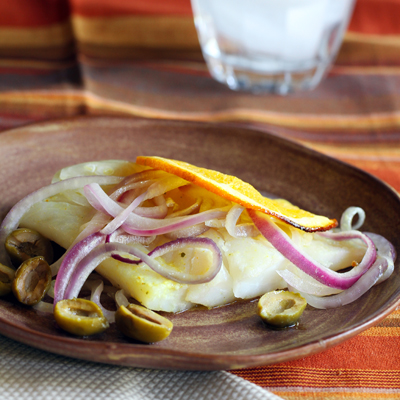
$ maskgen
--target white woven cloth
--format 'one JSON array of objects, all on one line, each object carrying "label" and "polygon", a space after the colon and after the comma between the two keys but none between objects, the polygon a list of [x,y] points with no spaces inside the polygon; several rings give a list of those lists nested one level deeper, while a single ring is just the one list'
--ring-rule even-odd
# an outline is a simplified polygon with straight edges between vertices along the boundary
[{"label": "white woven cloth", "polygon": [[119,400],[208,400],[212,399],[225,400],[259,400],[277,400],[281,398],[264,389],[225,371],[207,372],[175,371],[140,369],[92,363],[55,355],[35,349],[0,336],[0,400],[34,400],[96,400],[108,399]]}]

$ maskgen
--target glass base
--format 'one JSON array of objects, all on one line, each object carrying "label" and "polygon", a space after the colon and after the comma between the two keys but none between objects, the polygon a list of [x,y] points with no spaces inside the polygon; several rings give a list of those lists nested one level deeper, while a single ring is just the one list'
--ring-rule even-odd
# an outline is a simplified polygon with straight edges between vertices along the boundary
[{"label": "glass base", "polygon": [[312,90],[319,84],[327,71],[330,64],[329,62],[320,62],[313,66],[309,65],[305,68],[304,64],[300,69],[292,68],[287,68],[287,64],[282,70],[271,70],[271,68],[266,68],[261,72],[243,67],[242,65],[235,65],[225,62],[221,59],[204,54],[209,70],[213,78],[226,85],[233,90],[248,91],[254,93],[274,93],[282,95],[297,91]]}]

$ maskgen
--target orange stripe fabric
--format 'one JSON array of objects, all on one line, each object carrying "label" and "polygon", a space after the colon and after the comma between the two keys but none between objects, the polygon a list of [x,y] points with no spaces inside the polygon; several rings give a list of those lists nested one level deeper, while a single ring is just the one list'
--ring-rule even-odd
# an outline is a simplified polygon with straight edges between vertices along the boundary
[{"label": "orange stripe fabric", "polygon": [[0,60],[6,60],[10,66],[15,61],[14,67],[19,69],[21,60],[25,60],[29,62],[36,61],[56,62],[65,61],[70,62],[75,57],[74,50],[74,37],[71,29],[70,16],[70,9],[68,0],[16,0],[10,1],[0,0]]},{"label": "orange stripe fabric", "polygon": [[164,48],[185,49],[198,48],[198,43],[197,34],[194,27],[192,17],[178,16],[120,16],[111,18],[105,17],[88,18],[76,15],[71,19],[76,40],[87,45],[96,45],[100,47],[99,56],[102,56],[101,48],[107,46],[111,46],[115,48],[122,47],[121,53],[126,53],[126,57],[129,58],[131,49],[136,47],[147,48]]},{"label": "orange stripe fabric", "polygon": [[141,15],[170,15],[191,16],[192,12],[190,0],[150,0],[116,0],[112,1],[108,0],[71,0],[70,2],[72,10],[74,14],[86,17],[111,17],[118,16]]},{"label": "orange stripe fabric", "polygon": [[400,0],[357,0],[355,7],[355,11],[349,27],[350,30],[367,34],[390,35],[396,34],[400,36],[400,25],[398,20],[400,15]]},{"label": "orange stripe fabric", "polygon": [[303,399],[322,400],[338,400],[342,399],[357,400],[393,400],[399,398],[399,391],[391,391],[388,393],[383,393],[379,390],[375,391],[367,390],[359,390],[342,388],[337,390],[322,389],[318,390],[314,388],[310,389],[306,388],[300,392],[296,389],[292,391],[280,391],[279,393],[282,398],[286,400],[299,400]]},{"label": "orange stripe fabric", "polygon": [[63,22],[69,19],[70,13],[69,3],[68,0],[59,0],[55,1],[51,0],[14,0],[10,1],[4,0],[0,0],[0,27],[28,28],[29,27],[41,27],[58,23]]}]

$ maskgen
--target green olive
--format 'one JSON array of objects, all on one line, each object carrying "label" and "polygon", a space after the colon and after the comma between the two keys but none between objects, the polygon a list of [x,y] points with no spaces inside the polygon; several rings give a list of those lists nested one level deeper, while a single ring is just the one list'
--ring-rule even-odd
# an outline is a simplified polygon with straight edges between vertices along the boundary
[{"label": "green olive", "polygon": [[299,294],[290,292],[288,291],[280,290],[278,291],[268,292],[259,299],[258,306],[258,315],[268,324],[277,327],[282,328],[295,325],[302,314],[307,304],[306,300]]},{"label": "green olive", "polygon": [[72,334],[80,336],[88,336],[102,332],[110,326],[102,311],[96,303],[84,299],[76,298],[74,299],[67,299],[57,302],[54,311],[54,316],[57,323],[62,329]]},{"label": "green olive", "polygon": [[42,255],[49,264],[53,261],[53,249],[50,241],[37,232],[33,230],[25,228],[19,228],[8,235],[5,242],[6,249],[13,263],[18,266],[23,262],[30,258]]},{"label": "green olive", "polygon": [[147,343],[151,343],[163,340],[168,337],[172,330],[173,326],[172,322],[156,313],[139,305],[130,304],[126,307],[121,305],[116,312],[115,317],[116,325],[122,332],[122,333],[131,338]]},{"label": "green olive", "polygon": [[12,289],[12,283],[14,279],[15,273],[13,269],[6,266],[0,263],[0,296],[4,296],[10,293]]},{"label": "green olive", "polygon": [[50,288],[52,276],[51,270],[44,257],[38,256],[24,261],[16,271],[14,280],[12,284],[12,290],[17,299],[22,303],[28,305],[35,305],[42,299]]}]

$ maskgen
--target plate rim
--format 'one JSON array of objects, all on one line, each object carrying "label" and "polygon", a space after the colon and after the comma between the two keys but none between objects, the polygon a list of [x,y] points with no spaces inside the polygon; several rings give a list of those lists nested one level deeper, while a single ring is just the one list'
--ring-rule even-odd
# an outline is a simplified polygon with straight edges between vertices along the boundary
[{"label": "plate rim", "polygon": [[[0,327],[0,333],[9,338],[44,351],[82,360],[123,366],[140,367],[146,367],[146,365],[137,365],[129,361],[131,354],[125,356],[117,356],[115,360],[112,356],[99,360],[95,360],[84,353],[71,355],[68,348],[76,346],[77,342],[85,345],[88,350],[100,345],[106,349],[116,345],[121,348],[138,349],[143,356],[157,355],[172,356],[180,363],[196,364],[196,368],[189,368],[189,370],[205,371],[218,370],[231,370],[254,367],[264,365],[270,365],[294,360],[315,354],[327,350],[348,340],[380,322],[400,304],[400,294],[398,299],[393,301],[385,310],[364,323],[359,324],[347,331],[336,334],[295,347],[263,354],[249,355],[240,355],[224,354],[224,362],[215,362],[216,355],[205,353],[189,352],[160,348],[156,349],[150,345],[131,343],[117,343],[93,340],[87,341],[78,337],[59,337],[25,327],[21,327],[6,320],[0,313],[0,322],[11,329]],[[30,338],[35,337],[41,340],[36,343],[32,343],[25,338],[17,335],[23,331],[30,334]],[[56,346],[49,346],[50,343],[67,345],[63,351]],[[180,370],[182,367],[168,367],[164,369]],[[232,365],[233,360],[237,367],[231,368],[224,368]],[[46,340],[46,346],[40,344]],[[121,357],[128,360],[121,362]],[[187,366],[183,369],[188,370]]]}]

